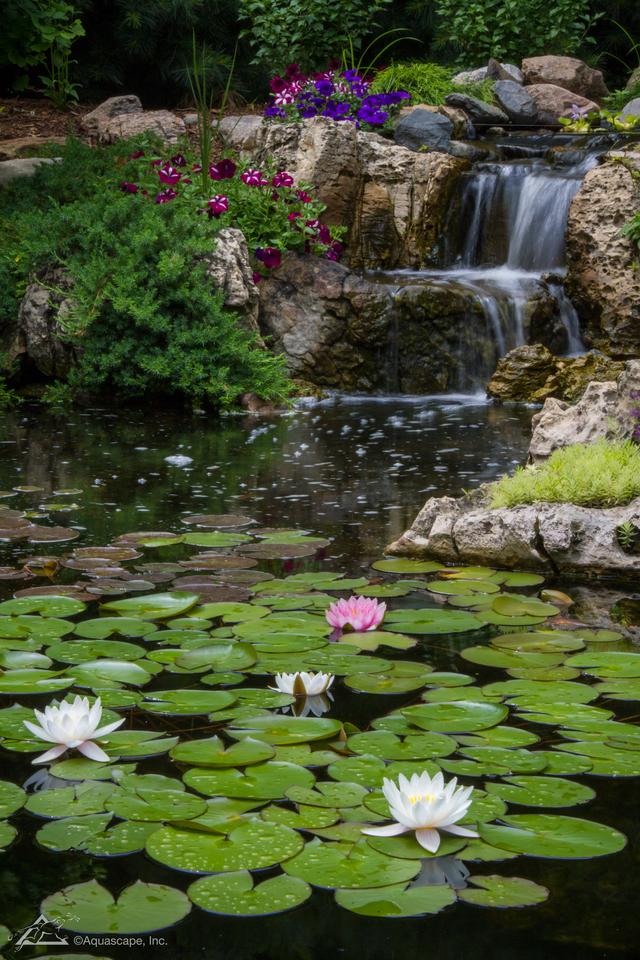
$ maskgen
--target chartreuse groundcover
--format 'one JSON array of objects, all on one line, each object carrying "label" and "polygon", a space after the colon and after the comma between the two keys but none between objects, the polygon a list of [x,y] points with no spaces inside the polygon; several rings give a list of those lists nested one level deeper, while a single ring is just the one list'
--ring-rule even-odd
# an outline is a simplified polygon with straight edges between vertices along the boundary
[{"label": "chartreuse groundcover", "polygon": [[[616,701],[640,700],[640,655],[621,634],[585,627],[566,617],[570,597],[542,587],[539,575],[384,558],[356,577],[322,569],[284,575],[286,562],[313,557],[328,541],[306,531],[258,527],[247,516],[185,516],[172,531],[135,531],[101,547],[73,546],[78,530],[42,525],[21,511],[0,507],[0,539],[57,546],[45,556],[30,556],[24,569],[0,567],[0,576],[18,589],[0,607],[0,746],[33,762],[27,782],[0,782],[0,844],[8,857],[27,816],[37,821],[36,843],[53,857],[69,850],[96,860],[140,854],[190,882],[152,883],[140,879],[122,889],[109,889],[96,879],[52,891],[40,906],[45,917],[76,933],[145,933],[172,927],[193,910],[232,916],[262,916],[295,909],[313,896],[314,888],[331,890],[339,907],[363,916],[403,918],[479,906],[490,909],[535,906],[554,893],[517,873],[521,857],[581,860],[616,854],[627,842],[621,832],[589,815],[599,778],[640,776],[640,726],[616,719]],[[460,670],[442,673],[432,666],[432,651],[444,643],[456,650]],[[355,697],[366,697],[371,721],[360,728],[343,719]],[[50,577],[51,586],[19,589],[28,566]]]}]

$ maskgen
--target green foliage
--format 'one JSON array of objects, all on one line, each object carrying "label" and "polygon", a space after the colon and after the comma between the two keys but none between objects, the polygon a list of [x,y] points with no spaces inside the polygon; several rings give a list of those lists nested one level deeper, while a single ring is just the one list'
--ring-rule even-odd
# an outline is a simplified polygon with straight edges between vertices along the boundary
[{"label": "green foliage", "polygon": [[[84,31],[73,5],[65,0],[8,0],[3,4],[2,27],[0,34],[0,64],[8,63],[23,68],[43,64],[50,49],[69,50],[74,40],[83,35]],[[27,74],[22,72],[17,77],[13,86],[17,89],[24,89],[28,80]]]},{"label": "green foliage", "polygon": [[469,66],[476,67],[486,62],[489,57],[518,62],[523,57],[550,53],[575,54],[586,41],[586,34],[600,14],[591,15],[589,0],[434,0],[439,23],[436,39],[439,46],[450,47],[459,52],[461,62]]},{"label": "green foliage", "polygon": [[363,38],[374,29],[376,16],[388,4],[390,0],[345,0],[341,3],[329,4],[322,0],[240,0],[240,16],[250,21],[250,26],[240,35],[248,37],[254,52],[254,62],[267,66],[272,70],[281,71],[290,63],[296,62],[304,69],[320,68],[351,44],[356,50],[361,47]]},{"label": "green foliage", "polygon": [[591,444],[577,444],[555,451],[545,464],[534,467],[518,468],[511,477],[504,477],[493,486],[491,504],[492,508],[507,507],[538,502],[572,503],[581,506],[608,507],[626,504],[640,495],[640,447],[631,441],[610,441],[602,440]]},{"label": "green foliage", "polygon": [[[0,225],[6,226],[1,238],[0,290],[21,289],[28,275],[61,266],[73,282],[72,297],[75,307],[64,320],[68,338],[82,346],[78,367],[70,375],[70,386],[79,391],[109,390],[117,397],[172,395],[198,405],[229,406],[246,390],[280,402],[289,392],[282,360],[257,347],[252,336],[239,326],[236,315],[223,308],[222,294],[211,287],[202,258],[214,247],[215,227],[207,217],[194,215],[191,207],[179,204],[157,205],[140,196],[120,192],[118,161],[124,174],[131,143],[96,151],[73,141],[65,149],[63,163],[41,168],[33,179],[3,191],[0,201]],[[54,392],[48,399],[60,400]]]},{"label": "green foliage", "polygon": [[640,248],[640,212],[637,212],[623,227],[621,232]]},{"label": "green foliage", "polygon": [[423,103],[433,105],[444,104],[446,96],[452,93],[466,93],[488,102],[492,101],[492,82],[459,86],[452,84],[451,79],[456,71],[443,65],[431,62],[404,62],[393,63],[377,74],[370,88],[372,93],[382,93],[400,89],[410,93],[414,104]]},{"label": "green foliage", "polygon": [[632,100],[640,97],[640,82],[631,87],[619,89],[612,92],[605,100],[605,104],[608,109],[615,112],[621,112],[626,105]]}]

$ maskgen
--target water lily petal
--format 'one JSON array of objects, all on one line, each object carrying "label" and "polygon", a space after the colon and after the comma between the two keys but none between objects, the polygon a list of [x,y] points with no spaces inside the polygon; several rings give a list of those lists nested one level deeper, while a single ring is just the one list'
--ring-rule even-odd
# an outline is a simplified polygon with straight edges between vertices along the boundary
[{"label": "water lily petal", "polygon": [[[394,823],[384,826],[367,828],[362,830],[363,834],[374,836],[395,836],[410,832],[411,828],[398,823]],[[437,833],[437,831],[430,831]]]},{"label": "water lily petal", "polygon": [[67,749],[66,745],[62,744],[54,747],[50,750],[32,760],[32,764],[38,764],[50,762],[64,753]]},{"label": "water lily petal", "polygon": [[440,845],[440,836],[437,829],[423,828],[415,831],[416,838],[419,844],[430,853],[436,853]]},{"label": "water lily petal", "polygon": [[110,759],[106,752],[92,741],[88,740],[78,745],[79,752],[90,759],[103,762],[109,762]]}]

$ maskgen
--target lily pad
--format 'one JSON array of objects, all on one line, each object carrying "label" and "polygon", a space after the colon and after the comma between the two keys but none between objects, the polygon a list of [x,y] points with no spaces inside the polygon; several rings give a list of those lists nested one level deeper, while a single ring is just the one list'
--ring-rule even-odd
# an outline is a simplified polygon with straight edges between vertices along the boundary
[{"label": "lily pad", "polygon": [[263,741],[247,737],[225,748],[223,741],[219,737],[215,736],[211,738],[188,741],[180,744],[171,751],[171,758],[179,762],[188,763],[200,767],[242,767],[264,762],[272,758],[275,753],[274,748]]},{"label": "lily pad", "polygon": [[304,841],[296,831],[282,824],[270,823],[257,818],[242,823],[225,835],[208,833],[167,826],[151,834],[146,842],[146,851],[152,859],[167,867],[189,873],[228,873],[240,870],[257,870],[273,866],[297,854],[303,849]]},{"label": "lily pad", "polygon": [[142,619],[122,616],[123,617],[102,617],[95,619],[83,621],[75,626],[74,633],[82,637],[90,639],[105,639],[114,635],[130,637],[144,637],[157,631],[154,624]]},{"label": "lily pad", "polygon": [[479,906],[505,908],[532,906],[545,901],[549,895],[548,889],[530,880],[516,877],[505,877],[498,875],[485,875],[469,878],[469,882],[475,886],[463,889],[458,892],[458,897],[465,902]]},{"label": "lily pad", "polygon": [[485,788],[489,794],[497,796],[509,803],[527,806],[560,808],[569,807],[591,801],[595,796],[595,792],[588,787],[560,777],[542,776],[516,776],[506,778],[504,783],[486,783]]},{"label": "lily pad", "polygon": [[337,904],[353,913],[364,917],[405,918],[434,914],[456,902],[456,893],[448,884],[408,887],[404,884],[393,884],[382,889],[336,890],[335,897]]},{"label": "lily pad", "polygon": [[442,569],[442,564],[432,561],[424,561],[401,558],[393,558],[375,561],[371,566],[374,569],[389,573],[406,574],[432,573]]},{"label": "lily pad", "polygon": [[446,703],[427,703],[405,709],[401,712],[411,723],[423,729],[446,733],[462,733],[485,729],[496,725],[506,718],[509,709],[502,704],[484,703],[469,701],[454,701]]},{"label": "lily pad", "polygon": [[210,913],[232,916],[263,916],[281,913],[293,909],[306,901],[311,894],[311,887],[304,881],[294,877],[281,875],[265,880],[255,887],[252,874],[245,870],[218,876],[204,877],[194,882],[188,889],[188,894],[193,903]]},{"label": "lily pad", "polygon": [[25,791],[20,787],[12,782],[4,781],[0,781],[0,820],[4,820],[22,807],[25,803],[27,797]]},{"label": "lily pad", "polygon": [[235,721],[230,724],[228,731],[229,735],[235,739],[242,739],[248,736],[261,740],[267,743],[279,745],[300,743],[329,738],[340,734],[342,727],[340,721],[327,718],[302,718],[282,716],[266,715]]},{"label": "lily pad", "polygon": [[234,693],[225,691],[215,691],[196,689],[173,690],[157,691],[145,694],[145,699],[139,706],[147,712],[172,716],[194,716],[211,713],[225,708],[236,702],[238,696]]},{"label": "lily pad", "polygon": [[544,858],[577,859],[597,857],[620,851],[626,844],[626,838],[618,831],[608,826],[588,820],[557,815],[534,814],[504,816],[505,825],[479,824],[479,831],[482,839],[491,844],[517,853]]},{"label": "lily pad", "polygon": [[106,934],[147,933],[173,926],[189,913],[191,905],[186,895],[180,891],[168,886],[137,881],[122,892],[116,901],[110,892],[94,880],[68,886],[46,898],[41,905],[41,911],[48,920],[59,922],[64,929],[87,934]]},{"label": "lily pad", "polygon": [[478,630],[484,627],[486,622],[482,619],[464,611],[442,609],[438,608],[434,609],[409,609],[393,611],[387,615],[385,623],[386,629],[395,632],[406,632],[412,634],[427,634],[431,635],[452,634]]},{"label": "lily pad", "polygon": [[50,596],[35,596],[9,600],[0,603],[0,616],[13,615],[38,614],[43,617],[64,618],[70,617],[86,610],[86,603],[64,596]]},{"label": "lily pad", "polygon": [[420,862],[389,857],[374,850],[364,840],[355,844],[325,843],[315,839],[307,844],[302,852],[283,863],[283,869],[288,875],[298,877],[317,887],[350,889],[383,887],[411,880],[420,871]]},{"label": "lily pad", "polygon": [[407,736],[402,739],[390,731],[377,730],[369,732],[356,734],[350,737],[346,745],[356,753],[364,753],[379,757],[385,760],[419,760],[442,756],[447,756],[456,750],[456,741],[452,738],[440,733],[420,733]]},{"label": "lily pad", "polygon": [[185,773],[183,779],[186,785],[207,796],[224,796],[234,799],[271,800],[283,798],[292,786],[311,787],[315,779],[314,775],[304,767],[294,764],[276,761],[268,761],[263,763],[250,766],[243,771],[233,768],[228,769],[192,768]]},{"label": "lily pad", "polygon": [[164,594],[159,593],[113,601],[103,604],[102,610],[112,611],[129,618],[148,620],[160,620],[180,616],[196,605],[199,600],[199,594],[177,591]]}]

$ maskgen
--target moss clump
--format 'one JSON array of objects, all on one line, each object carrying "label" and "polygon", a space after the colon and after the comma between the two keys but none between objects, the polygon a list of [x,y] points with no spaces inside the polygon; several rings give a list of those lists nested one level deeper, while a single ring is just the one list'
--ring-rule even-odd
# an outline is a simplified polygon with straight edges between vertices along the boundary
[{"label": "moss clump", "polygon": [[493,486],[491,497],[491,508],[509,507],[540,502],[566,503],[594,507],[610,507],[623,505],[640,496],[640,446],[630,441],[601,441],[591,444],[576,444],[557,451],[542,466],[518,468],[512,477],[504,477]]}]

